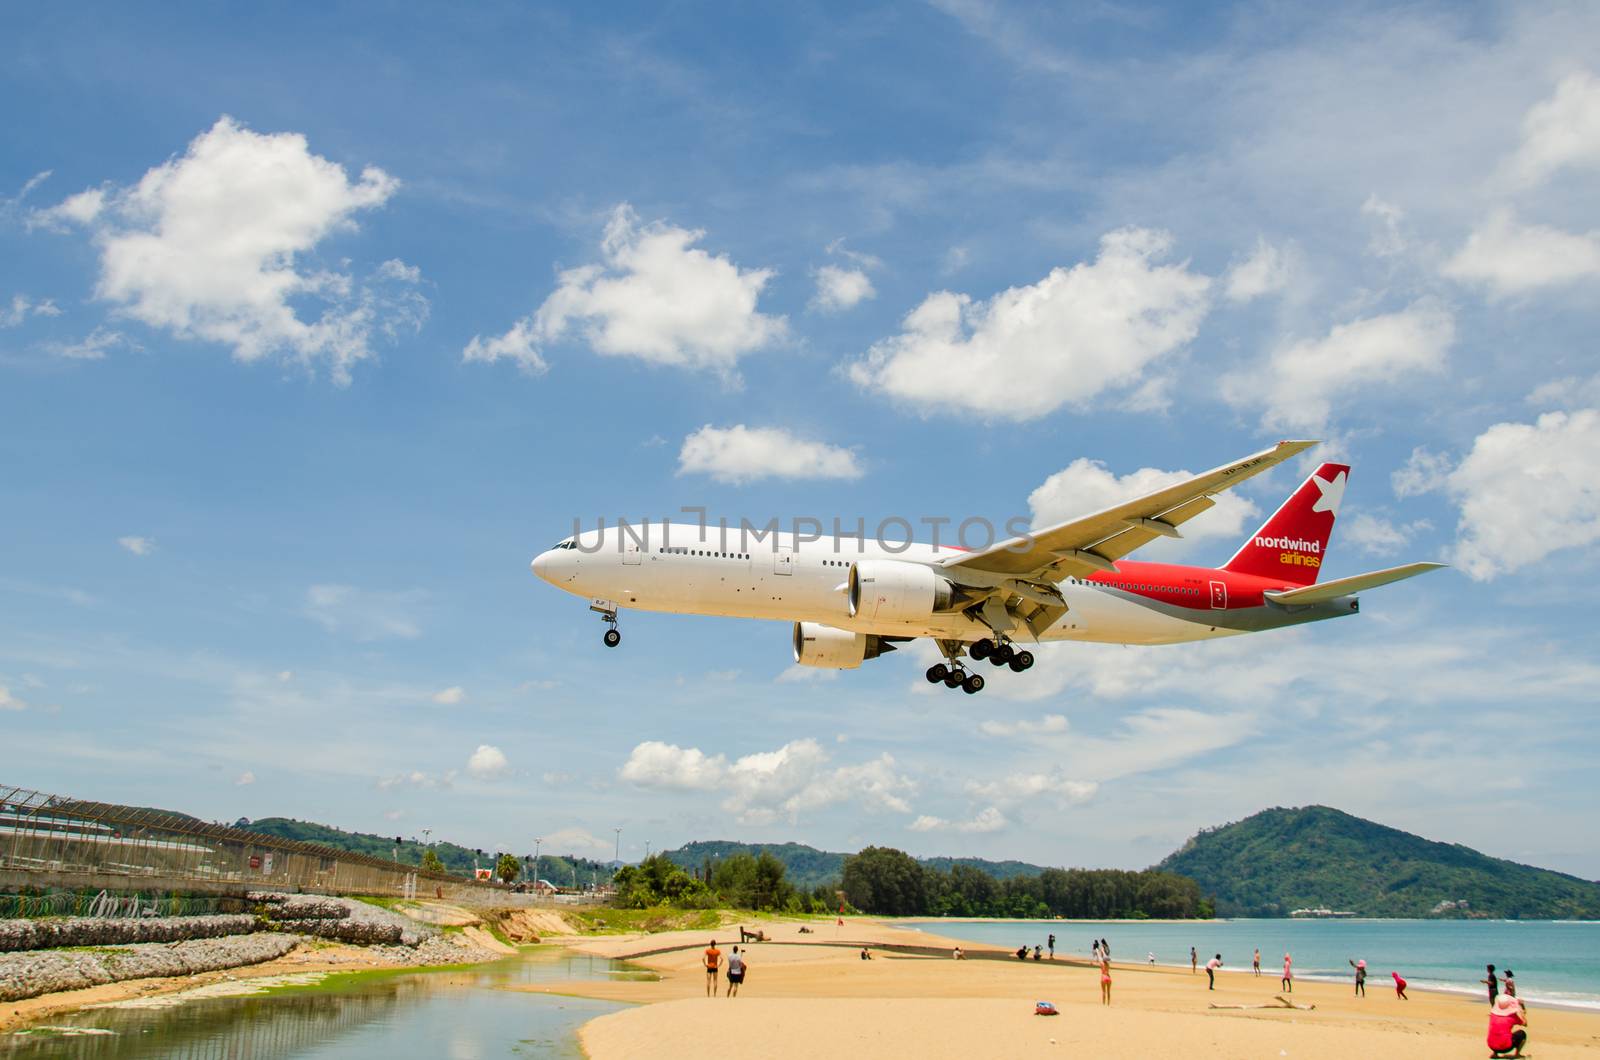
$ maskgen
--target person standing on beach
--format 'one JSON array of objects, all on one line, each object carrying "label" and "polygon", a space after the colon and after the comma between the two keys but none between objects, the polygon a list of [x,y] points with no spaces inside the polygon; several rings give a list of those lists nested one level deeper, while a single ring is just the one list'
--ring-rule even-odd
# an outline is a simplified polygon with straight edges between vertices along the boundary
[{"label": "person standing on beach", "polygon": [[1516,997],[1517,993],[1513,976],[1513,970],[1508,967],[1504,972],[1502,978],[1502,989],[1505,994],[1512,997]]},{"label": "person standing on beach", "polygon": [[1054,953],[1056,937],[1052,932],[1048,936],[1047,943],[1049,954],[1049,959],[1054,960]]},{"label": "person standing on beach", "polygon": [[703,962],[706,972],[706,990],[707,996],[716,996],[718,991],[718,977],[720,961],[722,954],[713,938],[703,954]]},{"label": "person standing on beach", "polygon": [[1260,951],[1258,946],[1254,951],[1253,958],[1253,974],[1258,977],[1261,975],[1260,966]]},{"label": "person standing on beach", "polygon": [[1292,992],[1292,959],[1290,954],[1286,952],[1284,956],[1283,970],[1281,984],[1282,989],[1288,992]]},{"label": "person standing on beach", "polygon": [[1489,1004],[1493,1006],[1499,992],[1499,987],[1495,972],[1495,967],[1492,963],[1486,966],[1487,970],[1487,977],[1479,981],[1487,986]]},{"label": "person standing on beach", "polygon": [[1101,955],[1104,960],[1109,961],[1111,956],[1111,951],[1109,943],[1105,938],[1100,939],[1100,949]]},{"label": "person standing on beach", "polygon": [[1103,959],[1100,966],[1100,977],[1103,1005],[1109,1006],[1111,1002],[1111,986],[1112,982],[1109,961]]},{"label": "person standing on beach", "polygon": [[1407,996],[1405,992],[1407,984],[1406,980],[1397,972],[1391,972],[1395,982],[1395,988],[1399,999],[1404,1000],[1408,1000]]},{"label": "person standing on beach", "polygon": [[1101,962],[1101,950],[1099,940],[1097,939],[1092,942],[1091,957],[1095,963]]},{"label": "person standing on beach", "polygon": [[1355,970],[1355,996],[1365,997],[1365,983],[1367,971],[1365,959],[1347,961]]},{"label": "person standing on beach", "polygon": [[1208,990],[1214,990],[1215,972],[1221,967],[1223,963],[1219,952],[1207,963],[1206,968],[1208,976]]},{"label": "person standing on beach", "polygon": [[1196,948],[1192,946],[1191,949],[1191,974],[1196,974],[1198,966],[1197,957],[1197,952]]},{"label": "person standing on beach", "polygon": [[726,996],[730,998],[736,996],[745,976],[746,962],[745,957],[741,954],[738,946],[733,946],[727,965],[728,990]]}]

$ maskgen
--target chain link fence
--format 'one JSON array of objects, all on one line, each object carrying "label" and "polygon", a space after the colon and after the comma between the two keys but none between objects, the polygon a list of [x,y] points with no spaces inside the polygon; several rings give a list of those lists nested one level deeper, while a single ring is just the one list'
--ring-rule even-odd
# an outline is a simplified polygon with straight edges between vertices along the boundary
[{"label": "chain link fence", "polygon": [[[494,886],[322,845],[284,839],[158,810],[74,799],[0,784],[0,891],[25,891],[35,888],[61,892],[36,899],[62,905],[61,914],[81,913],[83,903],[104,905],[111,900],[94,892],[144,892],[152,894],[190,890],[214,894],[273,889],[402,897],[474,898],[504,892]],[[33,899],[22,893],[0,899],[0,915]]]}]

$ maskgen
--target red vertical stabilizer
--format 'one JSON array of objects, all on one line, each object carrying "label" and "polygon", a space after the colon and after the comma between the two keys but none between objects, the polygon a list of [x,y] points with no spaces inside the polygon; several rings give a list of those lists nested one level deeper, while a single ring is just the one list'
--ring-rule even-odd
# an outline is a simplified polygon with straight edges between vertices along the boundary
[{"label": "red vertical stabilizer", "polygon": [[1325,462],[1300,486],[1221,569],[1232,572],[1266,577],[1294,585],[1309,585],[1316,582],[1326,551],[1348,476],[1349,466]]}]

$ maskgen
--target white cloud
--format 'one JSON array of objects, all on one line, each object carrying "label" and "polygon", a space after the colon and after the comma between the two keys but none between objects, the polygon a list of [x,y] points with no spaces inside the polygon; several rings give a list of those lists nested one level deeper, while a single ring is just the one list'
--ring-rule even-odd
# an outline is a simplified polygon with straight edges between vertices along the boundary
[{"label": "white cloud", "polygon": [[9,328],[18,326],[30,316],[41,316],[54,317],[60,315],[61,311],[50,299],[36,302],[24,294],[15,294],[8,308],[0,308],[0,328]]},{"label": "white cloud", "polygon": [[281,670],[276,675],[277,680],[281,683],[285,683],[293,679],[294,675],[292,671],[286,670]]},{"label": "white cloud", "polygon": [[823,682],[837,680],[841,671],[829,669],[822,669],[794,664],[781,671],[774,681],[781,684]]},{"label": "white cloud", "polygon": [[7,686],[0,684],[0,711],[21,711],[28,708],[28,703],[13,694]]},{"label": "white cloud", "polygon": [[[246,363],[280,353],[306,366],[323,359],[337,384],[349,383],[351,366],[370,355],[372,329],[419,324],[426,305],[414,291],[396,299],[377,281],[394,280],[394,269],[360,285],[349,275],[305,261],[328,236],[353,229],[356,214],[385,204],[399,183],[380,169],[369,167],[353,183],[342,166],[310,152],[305,137],[296,133],[258,134],[225,117],[190,143],[184,154],[150,170],[130,188],[91,189],[35,216],[46,224],[87,226],[92,232],[102,254],[97,296],[118,305],[122,314],[182,337],[230,346],[236,359]],[[321,314],[312,320],[302,319],[296,307],[321,302]]]},{"label": "white cloud", "polygon": [[1558,170],[1570,166],[1600,166],[1600,79],[1585,70],[1569,74],[1559,82],[1553,95],[1530,109],[1523,120],[1523,140],[1509,167],[1513,180],[1525,187],[1536,185]]},{"label": "white cloud", "polygon": [[434,703],[442,705],[455,705],[464,701],[466,697],[464,689],[459,686],[451,686],[435,693],[432,697]]},{"label": "white cloud", "polygon": [[1405,498],[1430,492],[1443,486],[1452,468],[1451,460],[1444,455],[1432,453],[1422,446],[1413,450],[1406,464],[1391,474],[1391,487],[1398,498]]},{"label": "white cloud", "polygon": [[620,771],[620,778],[642,787],[672,790],[703,791],[716,789],[722,782],[727,768],[727,759],[721,755],[709,757],[696,748],[684,748],[658,741],[645,741],[634,748]]},{"label": "white cloud", "polygon": [[969,795],[1003,804],[1012,804],[1027,801],[1042,795],[1054,796],[1063,805],[1073,805],[1086,802],[1098,792],[1099,784],[1094,781],[1069,778],[1058,769],[1047,772],[1009,774],[993,781],[984,782],[970,781],[964,786]]},{"label": "white cloud", "polygon": [[[1145,467],[1119,477],[1098,461],[1080,457],[1066,468],[1050,476],[1028,496],[1033,527],[1043,527],[1091,514],[1194,477],[1189,470],[1168,471]],[[1215,540],[1240,541],[1260,512],[1255,503],[1234,490],[1215,495],[1215,506],[1182,526],[1183,540],[1157,539],[1139,551],[1141,556],[1171,556],[1199,544]]]},{"label": "white cloud", "polygon": [[539,374],[548,370],[548,364],[538,351],[535,328],[532,318],[526,318],[518,321],[504,334],[486,339],[481,336],[474,336],[463,351],[463,363],[492,363],[502,359],[512,361],[522,370],[531,374]]},{"label": "white cloud", "polygon": [[1341,522],[1341,536],[1369,554],[1383,556],[1393,555],[1410,542],[1417,533],[1431,528],[1431,524],[1424,520],[1401,524],[1362,511]]},{"label": "white cloud", "polygon": [[1529,394],[1526,400],[1530,404],[1546,409],[1559,408],[1568,410],[1587,407],[1600,407],[1600,374],[1586,378],[1573,376],[1565,377],[1542,384]]},{"label": "white cloud", "polygon": [[1399,207],[1380,198],[1375,194],[1370,194],[1361,207],[1362,214],[1377,220],[1379,227],[1369,240],[1366,252],[1377,257],[1394,257],[1406,252],[1408,241],[1402,229],[1404,214]]},{"label": "white cloud", "polygon": [[1462,249],[1443,266],[1442,274],[1459,281],[1485,284],[1493,296],[1512,296],[1543,287],[1557,285],[1600,275],[1600,232],[1574,234],[1543,225],[1519,223],[1509,209],[1498,209],[1470,236]]},{"label": "white cloud", "polygon": [[75,343],[50,342],[44,345],[45,350],[54,356],[72,360],[102,360],[111,349],[122,347],[137,349],[141,348],[121,332],[97,325],[82,341]]},{"label": "white cloud", "polygon": [[1600,540],[1600,410],[1588,409],[1568,413],[1551,411],[1532,424],[1498,423],[1479,435],[1468,454],[1446,480],[1446,489],[1459,502],[1461,515],[1453,558],[1472,578],[1482,581],[1522,568],[1560,550],[1588,546]]},{"label": "white cloud", "polygon": [[504,335],[486,340],[476,335],[464,353],[464,360],[492,361],[504,355],[530,367],[543,368],[538,348],[558,340],[572,328],[579,328],[590,348],[601,355],[634,357],[656,364],[732,372],[741,357],[782,339],[788,331],[784,317],[761,314],[756,303],[774,272],[767,269],[741,269],[726,256],[713,255],[695,246],[706,234],[659,221],[643,226],[627,203],[615,207],[601,242],[602,263],[562,271],[558,287],[531,317],[519,321]]},{"label": "white cloud", "polygon": [[823,265],[815,271],[816,291],[811,302],[812,307],[825,312],[837,312],[851,308],[863,301],[876,297],[875,288],[866,273],[860,269],[848,269],[833,265]]},{"label": "white cloud", "polygon": [[916,788],[912,781],[899,773],[893,758],[887,754],[855,765],[831,766],[829,754],[814,738],[793,741],[774,751],[749,754],[730,762],[722,755],[709,756],[697,749],[650,741],[637,745],[620,771],[621,778],[644,788],[684,791],[725,791],[722,807],[742,824],[772,824],[781,820],[796,821],[800,813],[848,801],[870,811],[911,812],[905,797]]},{"label": "white cloud", "polygon": [[1266,404],[1264,422],[1269,428],[1325,428],[1336,400],[1356,391],[1364,392],[1379,384],[1394,385],[1412,376],[1440,373],[1455,335],[1454,321],[1448,309],[1425,298],[1398,312],[1364,318],[1334,326],[1325,338],[1298,341],[1273,352],[1264,371],[1241,372],[1224,379],[1224,395],[1234,405]]},{"label": "white cloud", "polygon": [[1261,296],[1283,290],[1287,285],[1292,272],[1291,260],[1287,252],[1258,237],[1256,245],[1250,256],[1232,268],[1225,277],[1224,291],[1228,299],[1235,302],[1246,302]]},{"label": "white cloud", "polygon": [[954,821],[930,815],[920,815],[908,826],[910,830],[919,832],[948,831],[963,833],[991,833],[1003,830],[1009,823],[1003,813],[996,807],[991,806],[980,811],[972,819],[965,821]]},{"label": "white cloud", "polygon": [[1004,722],[993,720],[986,720],[979,725],[980,731],[987,735],[1001,737],[1060,733],[1068,730],[1069,724],[1065,716],[1057,714],[1047,714],[1037,721],[1019,720],[1012,722]]},{"label": "white cloud", "polygon": [[148,555],[154,551],[155,543],[152,538],[131,535],[117,538],[118,545],[131,554],[142,557]]},{"label": "white cloud", "polygon": [[1034,285],[1008,289],[983,302],[945,290],[932,294],[905,318],[903,332],[872,345],[865,358],[848,366],[851,380],[918,407],[946,409],[1023,421],[1043,416],[1067,404],[1081,404],[1108,390],[1137,386],[1147,367],[1192,340],[1206,311],[1207,277],[1190,272],[1186,264],[1156,265],[1172,248],[1170,234],[1126,227],[1103,236],[1097,261],[1056,269]]},{"label": "white cloud", "polygon": [[468,774],[480,779],[492,779],[503,775],[509,768],[508,759],[500,749],[491,745],[479,745],[469,758],[466,767]]},{"label": "white cloud", "polygon": [[456,774],[453,770],[437,776],[421,771],[413,770],[392,775],[378,780],[375,786],[380,790],[391,790],[399,788],[408,788],[420,790],[437,790],[450,788]]},{"label": "white cloud", "polygon": [[92,188],[71,196],[55,206],[32,211],[27,219],[30,228],[38,227],[60,232],[72,226],[83,226],[91,223],[100,216],[108,197],[105,189]]},{"label": "white cloud", "polygon": [[421,635],[421,628],[416,614],[426,599],[426,594],[418,590],[394,592],[370,591],[343,584],[320,584],[311,586],[307,591],[305,614],[330,632],[345,634],[362,641],[392,638],[412,639]]},{"label": "white cloud", "polygon": [[729,428],[719,428],[708,425],[686,437],[679,455],[678,474],[706,474],[723,483],[740,484],[767,478],[808,479],[857,479],[863,473],[852,450],[803,439],[782,428],[750,428],[740,424]]},{"label": "white cloud", "polygon": [[254,784],[256,780],[255,774],[251,771],[246,770],[238,775],[234,782],[236,786],[246,786]]},{"label": "white cloud", "polygon": [[948,276],[964,270],[971,261],[971,251],[967,246],[956,245],[948,248],[943,257],[941,265],[941,274]]}]

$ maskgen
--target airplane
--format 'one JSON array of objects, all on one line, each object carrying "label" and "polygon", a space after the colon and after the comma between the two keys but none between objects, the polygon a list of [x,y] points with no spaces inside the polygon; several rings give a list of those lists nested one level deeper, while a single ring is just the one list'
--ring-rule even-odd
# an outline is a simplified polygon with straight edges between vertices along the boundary
[{"label": "airplane", "polygon": [[1215,505],[1214,496],[1318,444],[1314,441],[1281,441],[1275,446],[1109,509],[974,549],[835,536],[701,522],[602,526],[570,536],[532,560],[532,573],[566,592],[586,598],[606,623],[605,645],[619,645],[618,614],[624,607],[647,611],[790,621],[794,663],[817,668],[853,669],[917,638],[932,638],[946,661],[927,668],[926,680],[974,695],[986,682],[966,658],[1023,673],[1035,663],[1029,645],[1063,640],[1146,645],[1180,643],[1270,630],[1359,613],[1358,593],[1444,567],[1444,563],[1420,562],[1317,583],[1351,468],[1323,462],[1220,568],[1135,561],[1125,557],[1158,537],[1180,538],[1179,526]]}]

